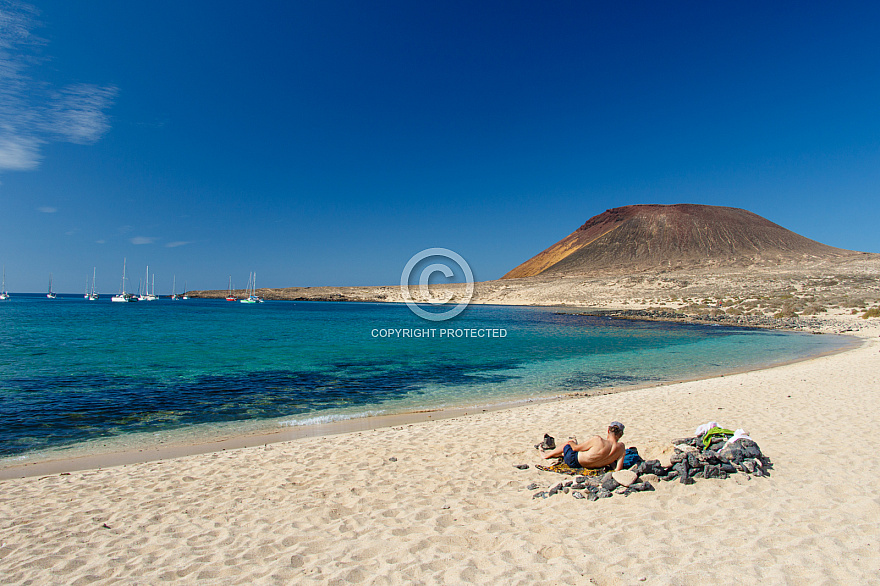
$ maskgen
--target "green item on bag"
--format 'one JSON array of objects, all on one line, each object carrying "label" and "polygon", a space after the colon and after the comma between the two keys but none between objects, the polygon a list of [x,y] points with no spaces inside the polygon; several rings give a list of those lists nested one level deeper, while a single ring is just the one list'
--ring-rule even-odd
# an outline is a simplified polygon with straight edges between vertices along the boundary
[{"label": "green item on bag", "polygon": [[714,437],[719,436],[724,438],[728,438],[733,436],[735,432],[731,430],[718,427],[714,427],[707,432],[703,437],[702,440],[704,448],[708,448],[711,442]]}]

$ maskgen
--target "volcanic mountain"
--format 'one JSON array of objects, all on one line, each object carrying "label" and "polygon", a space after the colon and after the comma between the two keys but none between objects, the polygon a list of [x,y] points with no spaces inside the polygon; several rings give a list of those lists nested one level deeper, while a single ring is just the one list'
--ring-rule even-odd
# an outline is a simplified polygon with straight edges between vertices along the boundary
[{"label": "volcanic mountain", "polygon": [[635,272],[669,268],[677,268],[792,264],[808,260],[840,257],[855,254],[851,251],[831,247],[801,236],[749,211],[735,208],[692,204],[670,205],[633,205],[610,209],[590,219],[573,233],[515,268],[501,278],[506,279],[536,276],[591,275],[602,273]]}]

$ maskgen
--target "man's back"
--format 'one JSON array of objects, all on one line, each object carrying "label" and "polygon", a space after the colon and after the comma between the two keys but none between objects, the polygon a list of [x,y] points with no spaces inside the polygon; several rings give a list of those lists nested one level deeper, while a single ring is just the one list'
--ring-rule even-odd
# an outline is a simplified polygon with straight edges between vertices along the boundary
[{"label": "man's back", "polygon": [[621,442],[603,438],[597,435],[591,438],[586,442],[575,449],[578,451],[578,461],[584,468],[600,468],[611,464],[622,458],[625,453],[625,445]]}]

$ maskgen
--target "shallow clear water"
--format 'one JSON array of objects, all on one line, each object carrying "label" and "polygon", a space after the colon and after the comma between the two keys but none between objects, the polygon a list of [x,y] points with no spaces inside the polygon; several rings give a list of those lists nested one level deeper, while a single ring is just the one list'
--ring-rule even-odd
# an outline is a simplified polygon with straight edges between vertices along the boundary
[{"label": "shallow clear water", "polygon": [[[558,314],[551,308],[473,306],[449,322],[424,322],[403,305],[311,302],[271,302],[255,305],[209,300],[110,303],[109,296],[92,303],[73,296],[49,300],[43,295],[21,296],[0,303],[0,457],[16,456],[97,439],[186,428],[201,424],[264,422],[270,426],[304,424],[368,415],[457,406],[489,405],[615,386],[697,377],[794,359],[840,347],[845,342],[835,337],[693,325],[640,322]],[[460,338],[441,336],[441,328],[494,329],[505,337]],[[433,337],[377,337],[382,329],[434,330]]]}]

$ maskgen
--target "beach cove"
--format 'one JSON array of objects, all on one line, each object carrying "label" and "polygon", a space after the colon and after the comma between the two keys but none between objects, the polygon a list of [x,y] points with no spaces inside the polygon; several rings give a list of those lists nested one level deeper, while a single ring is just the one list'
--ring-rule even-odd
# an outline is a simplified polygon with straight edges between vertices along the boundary
[{"label": "beach cove", "polygon": [[[768,369],[606,395],[563,400],[441,420],[102,469],[2,481],[0,573],[9,582],[41,581],[155,582],[166,579],[231,583],[413,583],[512,583],[685,584],[708,579],[721,584],[763,581],[778,583],[846,583],[871,581],[880,567],[880,542],[876,529],[880,500],[867,486],[880,469],[872,452],[880,402],[880,327],[860,320],[861,345],[856,349]],[[563,495],[537,500],[526,487],[534,482],[549,487],[560,477],[534,468],[539,459],[533,445],[545,432],[560,438],[600,431],[612,418],[626,422],[625,444],[637,446],[645,458],[669,455],[671,438],[687,435],[706,420],[747,429],[775,464],[771,478],[750,478],[739,473],[726,480],[702,480],[691,486],[660,482],[655,492],[590,502]],[[513,468],[520,463],[532,464],[526,471]]]}]

